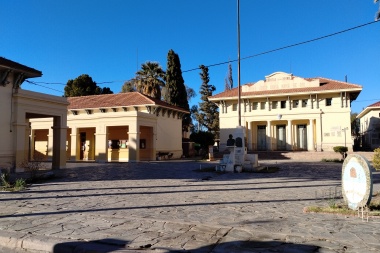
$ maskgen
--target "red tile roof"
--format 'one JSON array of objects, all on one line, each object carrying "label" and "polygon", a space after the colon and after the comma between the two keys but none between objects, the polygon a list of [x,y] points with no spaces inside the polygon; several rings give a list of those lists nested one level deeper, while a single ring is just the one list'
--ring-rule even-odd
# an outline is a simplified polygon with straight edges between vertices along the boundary
[{"label": "red tile roof", "polygon": [[368,106],[369,107],[380,107],[380,101],[377,102]]},{"label": "red tile roof", "polygon": [[[257,96],[274,95],[279,94],[302,93],[315,93],[323,91],[343,90],[345,91],[351,90],[355,90],[359,92],[362,88],[362,86],[334,80],[329,79],[319,77],[315,78],[304,78],[309,81],[318,79],[321,86],[315,87],[294,88],[288,89],[266,90],[243,92],[241,92],[241,97]],[[220,93],[209,98],[212,100],[217,100],[220,98],[230,98],[238,96],[238,88],[234,88],[234,89]],[[254,85],[254,83],[244,84],[250,86]]]},{"label": "red tile roof", "polygon": [[11,69],[17,72],[19,72],[24,73],[26,77],[38,77],[42,76],[42,72],[38,70],[31,68],[21,64],[7,59],[2,57],[0,57],[0,68]]},{"label": "red tile roof", "polygon": [[95,95],[75,97],[67,97],[69,103],[68,110],[83,109],[108,108],[123,107],[134,106],[149,105],[153,106],[153,105],[184,112],[189,112],[182,108],[175,106],[169,104],[163,101],[149,97],[138,92],[129,92],[125,93],[111,94],[99,95]]}]

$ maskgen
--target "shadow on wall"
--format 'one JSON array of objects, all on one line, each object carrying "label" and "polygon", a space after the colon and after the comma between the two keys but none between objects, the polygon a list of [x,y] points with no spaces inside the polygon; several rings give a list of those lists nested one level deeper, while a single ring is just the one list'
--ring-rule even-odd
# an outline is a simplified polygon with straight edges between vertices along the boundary
[{"label": "shadow on wall", "polygon": [[[137,245],[133,247],[128,246],[129,242],[127,241],[112,238],[86,242],[66,242],[57,244],[54,246],[53,253],[82,252],[102,252],[102,253],[119,251],[124,250],[134,250],[131,252],[147,252],[144,250],[160,250],[169,253],[187,252],[190,253],[206,253],[211,252],[215,253],[236,252],[290,252],[315,252],[321,247],[313,245],[289,243],[278,240],[266,241],[254,241],[250,240],[244,241],[234,241],[222,243],[206,245],[195,249],[187,249],[186,244],[197,244],[196,239],[189,234],[188,242],[179,248],[175,249],[167,248],[163,246],[155,246],[156,239],[151,240],[152,244],[150,244],[148,240],[140,243],[143,245]],[[159,241],[160,245],[165,244],[165,241]],[[179,242],[177,243],[181,244],[184,242]]]}]

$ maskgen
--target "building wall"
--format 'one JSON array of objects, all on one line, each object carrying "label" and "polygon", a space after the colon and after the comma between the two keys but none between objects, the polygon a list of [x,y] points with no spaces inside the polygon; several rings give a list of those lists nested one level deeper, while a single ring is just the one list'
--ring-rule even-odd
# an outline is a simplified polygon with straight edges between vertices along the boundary
[{"label": "building wall", "polygon": [[12,118],[12,113],[15,109],[12,106],[12,95],[13,73],[8,76],[9,85],[8,83],[5,87],[0,86],[0,106],[1,110],[0,125],[0,168],[6,168],[10,167],[14,156],[13,151],[13,133],[11,130],[13,121]]},{"label": "building wall", "polygon": [[[278,146],[279,134],[276,127],[285,126],[285,135],[286,143],[285,150],[299,150],[299,139],[297,137],[301,127],[306,126],[307,147],[304,150],[322,150],[331,151],[334,146],[345,145],[352,151],[352,143],[350,127],[350,105],[340,93],[330,93],[316,96],[296,94],[289,96],[275,96],[264,98],[246,98],[241,100],[241,109],[242,125],[246,127],[247,146],[249,150],[258,150],[258,126],[262,127],[266,126],[266,150],[278,150]],[[221,149],[225,148],[228,135],[233,132],[238,124],[238,111],[237,100],[227,100],[224,105],[219,105],[220,109],[220,131]],[[331,106],[325,103],[331,98]]]},{"label": "building wall", "polygon": [[[145,107],[135,107],[125,110],[116,107],[115,111],[110,108],[103,111],[99,109],[85,110],[75,110],[74,114],[70,109],[67,114],[67,122],[70,133],[66,143],[71,145],[67,148],[71,154],[68,159],[75,161],[82,160],[80,133],[86,133],[86,150],[88,150],[88,160],[94,160],[102,162],[111,161],[135,161],[152,160],[156,159],[156,152],[160,151],[173,153],[173,158],[178,158],[182,156],[182,119],[178,118],[178,114],[158,112],[149,111]],[[32,122],[32,129],[48,129],[52,123],[52,119],[34,119]],[[118,146],[111,147],[109,141],[118,142]]]},{"label": "building wall", "polygon": [[374,108],[370,110],[360,118],[360,132],[362,136],[362,146],[365,147],[371,148],[372,150],[376,148],[380,147],[380,108]]}]

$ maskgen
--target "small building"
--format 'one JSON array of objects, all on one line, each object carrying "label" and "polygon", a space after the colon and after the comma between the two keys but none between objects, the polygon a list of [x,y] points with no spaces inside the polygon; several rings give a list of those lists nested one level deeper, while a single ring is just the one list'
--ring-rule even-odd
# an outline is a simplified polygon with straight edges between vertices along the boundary
[{"label": "small building", "polygon": [[[178,158],[182,157],[182,117],[190,112],[181,108],[136,92],[75,97],[67,97],[69,104],[66,111],[67,115],[66,152],[69,161],[128,162],[155,160],[159,156]],[[37,119],[32,121],[32,149],[36,156],[50,157],[49,149],[43,148],[52,146],[49,137],[51,133],[50,127],[52,123],[51,119]]]},{"label": "small building", "polygon": [[32,157],[30,147],[30,119],[44,118],[48,117],[52,119],[50,135],[51,143],[49,150],[51,154],[52,168],[57,169],[65,167],[66,163],[65,143],[67,130],[66,121],[67,108],[68,102],[65,98],[29,91],[21,89],[21,85],[26,79],[42,76],[42,72],[10,60],[0,57],[0,130],[0,168],[12,170],[21,166],[22,162],[29,161]]},{"label": "small building", "polygon": [[[248,151],[294,151],[298,150],[311,151],[332,151],[334,146],[346,146],[352,151],[351,126],[350,118],[351,102],[355,100],[363,88],[359,85],[319,77],[315,78],[303,78],[282,72],[276,72],[267,76],[262,80],[255,83],[250,83],[241,86],[240,103],[241,124],[245,129],[246,142]],[[208,98],[219,106],[220,128],[220,146],[221,150],[225,149],[228,137],[234,130],[239,123],[238,87],[218,94]]]},{"label": "small building", "polygon": [[360,123],[359,135],[361,139],[361,148],[369,150],[373,150],[380,147],[380,101],[370,105],[357,115],[357,119],[359,119]]}]

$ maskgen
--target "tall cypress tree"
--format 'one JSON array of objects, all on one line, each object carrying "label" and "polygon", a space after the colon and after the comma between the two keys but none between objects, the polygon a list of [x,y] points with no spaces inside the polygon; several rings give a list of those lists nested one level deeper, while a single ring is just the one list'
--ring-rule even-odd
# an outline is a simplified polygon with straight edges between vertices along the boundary
[{"label": "tall cypress tree", "polygon": [[219,114],[217,105],[214,103],[209,101],[208,99],[216,89],[214,85],[209,85],[209,78],[208,67],[201,65],[200,67],[201,71],[200,75],[202,82],[200,89],[201,99],[202,102],[199,103],[198,112],[195,113],[195,116],[199,124],[205,127],[208,131],[213,133],[217,139],[218,135],[219,129]]},{"label": "tall cypress tree", "polygon": [[[164,101],[168,103],[173,105],[178,106],[186,110],[189,110],[189,103],[188,103],[186,87],[184,83],[184,80],[182,76],[181,66],[179,56],[171,49],[170,49],[167,56],[166,82],[165,88]],[[190,115],[186,115],[183,119],[182,125],[184,131],[188,131],[189,126],[191,123],[191,119]]]},{"label": "tall cypress tree", "polygon": [[230,90],[233,88],[233,84],[232,71],[232,67],[230,62],[228,65],[228,70],[227,77],[225,79],[225,91]]}]

